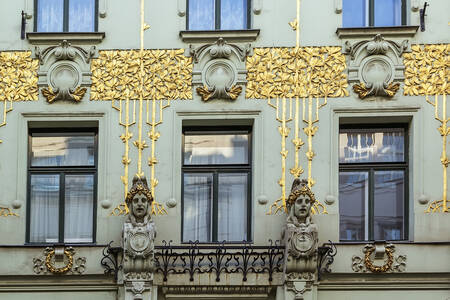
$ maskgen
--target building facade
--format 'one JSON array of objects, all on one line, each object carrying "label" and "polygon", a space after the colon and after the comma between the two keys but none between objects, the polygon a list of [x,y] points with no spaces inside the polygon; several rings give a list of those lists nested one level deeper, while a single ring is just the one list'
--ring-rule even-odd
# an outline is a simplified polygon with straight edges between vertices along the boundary
[{"label": "building facade", "polygon": [[437,0],[429,3],[416,0],[381,1],[235,0],[110,1],[106,0],[26,0],[0,2],[0,225],[0,299],[188,299],[248,298],[259,299],[446,299],[450,297],[450,223],[448,193],[448,125],[447,95],[450,91],[449,1]]}]

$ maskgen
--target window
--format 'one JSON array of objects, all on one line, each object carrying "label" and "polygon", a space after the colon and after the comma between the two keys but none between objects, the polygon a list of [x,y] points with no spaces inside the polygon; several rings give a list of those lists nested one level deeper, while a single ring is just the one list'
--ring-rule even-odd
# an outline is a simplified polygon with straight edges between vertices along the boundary
[{"label": "window", "polygon": [[250,0],[187,0],[187,6],[188,10],[187,17],[187,30],[231,30],[250,29]]},{"label": "window", "polygon": [[339,182],[340,238],[343,241],[382,240],[402,240],[407,238],[406,220],[407,212],[408,172],[407,127],[402,124],[389,127],[374,126],[341,127],[339,137],[339,159],[340,163]]},{"label": "window", "polygon": [[97,31],[97,22],[98,0],[35,0],[35,32],[93,32]]},{"label": "window", "polygon": [[27,213],[28,219],[27,242],[36,243],[87,243],[95,241],[96,193],[97,161],[97,129],[69,130],[65,131],[50,129],[30,129],[29,137],[28,178],[28,198]]},{"label": "window", "polygon": [[377,26],[395,26],[406,25],[406,0],[343,0],[343,27],[354,27]]},{"label": "window", "polygon": [[182,241],[218,242],[220,241],[237,242],[250,240],[250,210],[251,188],[251,129],[246,127],[237,128],[233,127],[225,129],[221,128],[202,127],[198,128],[185,128],[183,134],[183,165],[182,170],[183,220]]}]

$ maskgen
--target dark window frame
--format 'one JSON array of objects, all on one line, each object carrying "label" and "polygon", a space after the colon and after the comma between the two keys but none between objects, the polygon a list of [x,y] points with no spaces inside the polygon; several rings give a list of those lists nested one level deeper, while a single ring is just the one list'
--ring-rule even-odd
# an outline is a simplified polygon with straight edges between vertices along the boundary
[{"label": "dark window frame", "polygon": [[[211,214],[211,241],[207,242],[203,241],[199,241],[199,243],[210,244],[224,243],[231,244],[249,242],[253,241],[251,233],[252,231],[251,225],[252,207],[252,146],[253,135],[252,137],[252,126],[211,126],[207,127],[203,126],[185,126],[182,132],[182,146],[181,157],[182,161],[181,184],[181,209],[182,213],[181,218],[181,243],[190,243],[183,239],[184,227],[184,173],[213,173],[213,196],[210,214]],[[244,241],[220,241],[217,239],[218,233],[218,179],[219,173],[238,173],[247,174],[247,199],[246,203],[247,207],[247,239]],[[193,133],[196,135],[215,135],[238,134],[248,134],[248,164],[227,164],[205,165],[184,165],[185,141],[186,132]]]},{"label": "dark window frame", "polygon": [[409,240],[409,141],[409,124],[405,123],[391,123],[381,124],[376,123],[372,124],[341,124],[339,128],[339,135],[341,130],[356,129],[395,129],[399,128],[404,130],[404,162],[381,162],[359,163],[339,163],[339,176],[341,172],[368,172],[368,195],[368,209],[369,213],[368,220],[368,239],[358,240],[343,240],[339,237],[341,242],[375,241],[374,238],[374,186],[375,188],[374,175],[375,171],[404,171],[404,192],[403,215],[403,237],[397,241],[402,241]]},{"label": "dark window frame", "polygon": [[[215,27],[213,30],[224,30],[220,28],[221,26],[221,0],[214,0],[215,2],[215,9],[214,13]],[[246,28],[238,29],[236,30],[244,30],[251,29],[251,0],[246,0],[247,2],[247,13],[246,17],[247,19]],[[191,30],[189,27],[189,2],[193,0],[186,0],[186,30],[191,31],[199,31],[197,30]],[[198,30],[201,31],[205,31],[203,30]]]},{"label": "dark window frame", "polygon": [[[25,244],[96,244],[97,213],[98,169],[98,128],[30,128],[28,133],[27,166],[27,196],[26,219],[26,235]],[[91,174],[94,176],[93,199],[93,222],[92,241],[88,242],[72,243],[64,243],[64,236],[65,212],[65,175],[73,175],[76,174]],[[59,195],[58,226],[58,242],[54,243],[38,242],[30,242],[31,210],[31,175],[38,175],[41,174],[58,174],[60,179],[59,182]],[[32,142],[32,136],[50,137],[71,136],[94,136],[94,166],[64,166],[60,167],[48,166],[31,166]]]},{"label": "dark window frame", "polygon": [[[375,23],[375,0],[368,0],[368,24],[362,27],[380,27],[374,25]],[[401,0],[401,26],[406,26],[407,24],[407,0]],[[399,25],[392,25],[392,27],[396,27]],[[366,15],[365,11],[364,13],[364,17]],[[347,28],[353,28],[351,27],[344,27]]]},{"label": "dark window frame", "polygon": [[[62,0],[64,1],[63,16],[63,28],[62,33],[72,33],[69,29],[69,1],[77,1],[75,0]],[[94,30],[91,32],[98,32],[98,26],[99,4],[99,0],[95,0],[95,4],[94,14],[95,18],[94,23]],[[37,31],[38,25],[38,18],[39,20],[38,11],[38,4],[39,0],[34,0],[34,32],[39,32]],[[80,33],[78,32],[72,32],[75,33]]]}]

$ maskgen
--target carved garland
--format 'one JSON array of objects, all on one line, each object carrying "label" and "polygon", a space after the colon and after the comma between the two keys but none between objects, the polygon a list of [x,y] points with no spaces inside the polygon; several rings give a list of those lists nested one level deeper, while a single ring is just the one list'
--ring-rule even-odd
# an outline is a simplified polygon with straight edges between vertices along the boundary
[{"label": "carved garland", "polygon": [[365,256],[364,261],[366,268],[372,272],[377,273],[383,273],[389,271],[392,267],[392,266],[394,259],[393,252],[390,248],[385,248],[385,252],[387,256],[387,262],[382,266],[378,266],[374,265],[370,259],[370,255],[375,251],[375,248],[370,248],[365,252]]},{"label": "carved garland", "polygon": [[72,269],[73,263],[73,256],[72,252],[68,250],[64,250],[64,253],[68,259],[68,263],[63,267],[59,268],[55,268],[52,264],[51,261],[53,257],[55,254],[55,250],[51,250],[51,251],[47,253],[46,259],[45,263],[47,268],[51,273],[58,274],[63,274],[67,272]]}]

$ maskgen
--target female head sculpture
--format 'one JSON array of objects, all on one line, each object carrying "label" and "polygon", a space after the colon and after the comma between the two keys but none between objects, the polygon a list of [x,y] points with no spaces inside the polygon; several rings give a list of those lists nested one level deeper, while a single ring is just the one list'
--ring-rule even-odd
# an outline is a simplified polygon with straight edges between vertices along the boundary
[{"label": "female head sculpture", "polygon": [[125,200],[127,205],[129,209],[129,215],[127,221],[133,224],[142,223],[146,224],[151,220],[150,209],[153,201],[153,197],[151,192],[148,187],[146,177],[140,178],[136,176],[133,179],[133,184],[127,195]]},{"label": "female head sculpture", "polygon": [[294,181],[292,187],[291,192],[288,197],[286,204],[289,213],[288,222],[299,223],[309,223],[311,208],[315,201],[315,197],[308,185],[307,180],[301,180],[297,178]]}]

